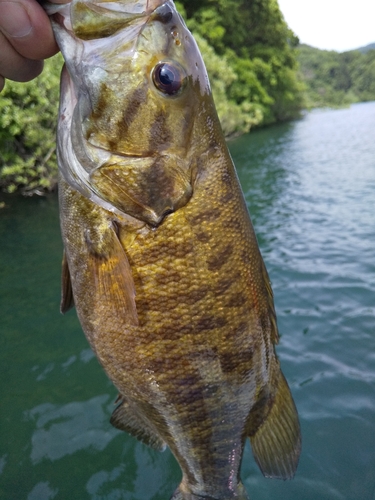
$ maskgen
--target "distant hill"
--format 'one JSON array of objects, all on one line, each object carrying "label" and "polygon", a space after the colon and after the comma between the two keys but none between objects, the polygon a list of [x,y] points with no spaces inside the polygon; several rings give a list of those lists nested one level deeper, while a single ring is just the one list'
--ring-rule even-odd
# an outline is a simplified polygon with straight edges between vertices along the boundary
[{"label": "distant hill", "polygon": [[[364,54],[371,50],[375,50],[375,42],[362,47],[357,48],[348,50],[349,51],[341,52],[339,53],[345,53],[354,51],[358,51]],[[306,48],[306,47],[313,50],[323,52],[334,52],[338,53],[337,51],[333,50],[318,49],[318,48],[305,44],[301,44],[300,43],[299,48]]]},{"label": "distant hill", "polygon": [[363,47],[356,49],[357,50],[362,53],[366,53],[370,50],[375,50],[375,42],[370,44],[369,44]]},{"label": "distant hill", "polygon": [[375,49],[375,43],[361,48],[341,53],[333,51],[321,50],[304,44],[300,45],[297,49],[301,77],[305,85],[305,104],[307,108],[322,107],[339,107],[349,105],[356,102],[375,100]]}]

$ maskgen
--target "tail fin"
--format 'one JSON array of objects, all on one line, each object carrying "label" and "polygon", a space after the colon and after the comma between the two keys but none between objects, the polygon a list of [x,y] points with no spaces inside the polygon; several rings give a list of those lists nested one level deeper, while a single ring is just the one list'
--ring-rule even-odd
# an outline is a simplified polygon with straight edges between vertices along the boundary
[{"label": "tail fin", "polygon": [[279,384],[274,403],[265,421],[250,439],[254,457],[263,474],[267,477],[284,479],[290,479],[294,476],[298,463],[301,447],[301,441],[300,428],[297,411],[289,388],[283,374],[280,372]]},{"label": "tail fin", "polygon": [[205,492],[197,495],[190,492],[182,492],[180,488],[181,484],[177,489],[171,499],[172,500],[231,500],[229,499],[238,500],[249,500],[249,498],[244,487],[242,483],[240,482],[237,487],[236,491],[232,491],[230,492],[226,491],[221,493],[219,492],[215,492],[215,497],[211,496]]}]

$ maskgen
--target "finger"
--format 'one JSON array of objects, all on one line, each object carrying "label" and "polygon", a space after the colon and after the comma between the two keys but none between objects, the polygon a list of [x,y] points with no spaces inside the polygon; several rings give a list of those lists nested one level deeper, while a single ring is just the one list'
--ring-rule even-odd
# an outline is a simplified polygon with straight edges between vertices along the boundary
[{"label": "finger", "polygon": [[55,54],[58,50],[53,34],[50,21],[43,9],[35,0],[0,0],[0,30],[15,50],[17,52],[27,59],[45,59]]},{"label": "finger", "polygon": [[21,82],[28,81],[34,78],[40,74],[43,68],[43,61],[39,60],[34,60],[28,59],[19,54],[8,41],[6,37],[0,32],[0,45],[1,49],[0,54],[0,74],[2,77]]},{"label": "finger", "polygon": [[0,93],[3,89],[5,84],[5,80],[0,74]]}]

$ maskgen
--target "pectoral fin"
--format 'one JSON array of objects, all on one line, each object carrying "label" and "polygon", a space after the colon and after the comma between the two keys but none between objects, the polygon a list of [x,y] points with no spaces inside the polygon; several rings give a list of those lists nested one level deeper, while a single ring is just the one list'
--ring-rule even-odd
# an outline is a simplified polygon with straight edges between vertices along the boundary
[{"label": "pectoral fin", "polygon": [[250,438],[253,454],[263,474],[267,477],[286,479],[290,479],[294,476],[298,463],[301,446],[301,437],[298,416],[290,390],[282,373],[280,372],[278,387],[273,404],[265,420]]},{"label": "pectoral fin", "polygon": [[101,227],[93,229],[87,229],[85,235],[86,243],[88,247],[88,269],[92,276],[95,284],[96,296],[102,311],[109,311],[117,316],[124,318],[127,323],[136,326],[138,325],[138,319],[135,300],[135,288],[130,265],[125,251],[118,237],[114,226],[105,228]]},{"label": "pectoral fin", "polygon": [[125,431],[129,433],[145,444],[160,451],[164,450],[166,446],[163,440],[158,436],[155,433],[148,424],[124,398],[113,412],[110,421],[111,424],[118,429]]},{"label": "pectoral fin", "polygon": [[74,305],[74,300],[71,281],[70,273],[66,257],[65,251],[64,250],[62,263],[61,286],[61,295],[60,310],[62,314],[64,314],[71,309]]}]

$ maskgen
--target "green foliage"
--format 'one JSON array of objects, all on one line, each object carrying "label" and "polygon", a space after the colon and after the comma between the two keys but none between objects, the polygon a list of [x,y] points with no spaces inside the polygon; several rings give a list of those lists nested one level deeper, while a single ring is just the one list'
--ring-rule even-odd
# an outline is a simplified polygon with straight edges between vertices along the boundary
[{"label": "green foliage", "polygon": [[350,90],[357,96],[359,101],[370,101],[375,100],[375,49],[372,49],[364,53],[363,52],[359,58],[358,52],[355,52],[355,60],[350,63],[349,68],[352,85]]},{"label": "green foliage", "polygon": [[[302,93],[304,86],[298,77],[296,55],[297,38],[285,23],[276,0],[180,0],[178,4],[187,17],[187,24],[194,34],[204,38],[207,42],[222,59],[226,66],[221,73],[213,73],[210,67],[207,68],[215,94],[215,80],[223,78],[224,72],[234,73],[236,77],[226,85],[225,92],[219,97],[225,101],[216,100],[218,108],[225,106],[234,119],[223,122],[224,132],[228,135],[246,132],[253,127],[296,118],[303,106]],[[248,120],[243,120],[243,115],[248,115]],[[237,108],[233,108],[233,103],[237,103]],[[226,101],[231,104],[219,104]],[[235,111],[241,111],[238,115]]]},{"label": "green foliage", "polygon": [[201,51],[210,78],[213,95],[223,131],[227,137],[249,131],[253,125],[258,125],[263,119],[264,114],[262,107],[256,102],[245,98],[241,100],[237,100],[231,94],[231,87],[238,82],[239,78],[226,56],[220,57],[202,36],[197,33],[195,37]]},{"label": "green foliage", "polygon": [[62,65],[61,56],[57,56],[45,62],[45,71],[36,79],[27,83],[17,83],[10,81],[6,81],[5,89],[0,95],[0,187],[7,192],[13,192],[19,188],[26,193],[45,189],[50,190],[55,187],[57,176],[57,168],[55,150],[56,145],[55,136],[59,95],[59,76]]},{"label": "green foliage", "polygon": [[375,50],[369,50],[364,53],[357,51],[351,51],[343,53],[338,53],[334,51],[325,51],[304,45],[302,45],[298,50],[298,57],[303,78],[306,84],[306,104],[308,108],[329,106],[336,107],[348,105],[355,102],[375,100]]}]

